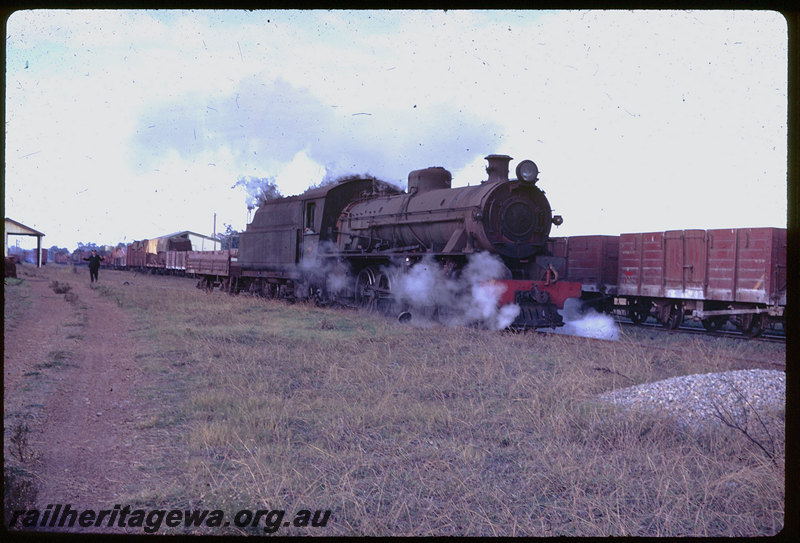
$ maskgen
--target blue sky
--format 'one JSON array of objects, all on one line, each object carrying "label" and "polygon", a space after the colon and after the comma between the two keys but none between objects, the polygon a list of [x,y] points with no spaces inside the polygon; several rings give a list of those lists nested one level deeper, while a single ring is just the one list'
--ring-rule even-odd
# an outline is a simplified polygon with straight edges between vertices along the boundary
[{"label": "blue sky", "polygon": [[233,186],[240,176],[274,177],[284,195],[296,194],[327,177],[363,172],[404,184],[409,170],[442,165],[454,173],[454,186],[478,183],[486,177],[484,155],[501,153],[538,162],[541,185],[565,223],[553,234],[568,235],[690,228],[786,226],[787,29],[781,14],[758,11],[495,11],[378,11],[97,11],[39,10],[14,12],[7,23],[5,215],[46,233],[44,244],[74,248],[79,241],[114,244],[186,229],[210,234],[213,218],[243,230],[247,217],[245,192]]}]

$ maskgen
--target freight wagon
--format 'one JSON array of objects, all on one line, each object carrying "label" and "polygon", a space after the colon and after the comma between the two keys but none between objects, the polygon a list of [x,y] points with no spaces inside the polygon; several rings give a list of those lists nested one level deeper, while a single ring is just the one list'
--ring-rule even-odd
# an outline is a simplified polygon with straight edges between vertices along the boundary
[{"label": "freight wagon", "polygon": [[753,336],[760,334],[768,324],[783,317],[786,303],[786,285],[787,231],[779,228],[744,228],[746,229],[689,230],[620,235],[618,295],[639,300],[639,305],[651,302],[657,319],[671,329],[678,327],[686,315],[702,321],[707,330],[717,330],[729,320],[744,333]]},{"label": "freight wagon", "polygon": [[700,321],[708,331],[719,330],[728,320],[746,335],[756,336],[773,323],[783,322],[787,292],[787,230],[780,228],[742,228],[738,229],[688,230],[641,233],[626,233],[619,236],[581,236],[551,239],[549,243],[554,254],[564,258],[562,272],[567,281],[581,281],[584,304],[602,311],[623,311],[637,324],[652,316],[668,328],[676,328],[687,318]]},{"label": "freight wagon", "polygon": [[[198,287],[208,290],[218,287],[231,293],[236,291],[236,281],[241,275],[241,271],[237,265],[238,255],[238,249],[228,249],[230,250],[206,251],[190,251],[185,254],[185,270],[187,275],[200,276]],[[233,277],[235,282],[230,283]]]}]

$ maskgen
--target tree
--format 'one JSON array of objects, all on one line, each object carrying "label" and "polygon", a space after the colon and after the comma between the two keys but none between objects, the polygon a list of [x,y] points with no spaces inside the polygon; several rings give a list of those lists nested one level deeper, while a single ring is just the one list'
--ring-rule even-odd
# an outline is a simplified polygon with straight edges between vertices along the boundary
[{"label": "tree", "polygon": [[86,251],[97,250],[99,251],[100,248],[96,243],[92,242],[85,244],[81,242],[78,242],[77,249],[75,250],[79,251],[86,250]]},{"label": "tree", "polygon": [[49,261],[54,261],[57,254],[69,255],[70,251],[66,248],[62,248],[54,245],[47,249],[47,256]]},{"label": "tree", "polygon": [[231,225],[226,223],[222,223],[225,227],[225,233],[216,233],[216,239],[221,242],[221,249],[224,250],[238,248],[239,236],[239,232],[233,229]]}]

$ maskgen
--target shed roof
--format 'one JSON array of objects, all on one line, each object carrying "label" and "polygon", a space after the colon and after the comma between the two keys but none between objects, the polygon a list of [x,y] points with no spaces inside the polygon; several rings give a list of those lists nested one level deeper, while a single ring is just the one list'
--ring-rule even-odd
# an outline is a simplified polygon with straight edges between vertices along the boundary
[{"label": "shed roof", "polygon": [[44,236],[45,234],[12,219],[5,217],[5,223],[4,225],[6,234],[28,235],[35,236]]},{"label": "shed roof", "polygon": [[184,237],[190,235],[199,237],[204,238],[210,240],[219,242],[219,240],[215,240],[213,237],[201,234],[191,231],[180,231],[161,236],[158,238],[152,238],[155,239],[167,238],[180,237]]}]

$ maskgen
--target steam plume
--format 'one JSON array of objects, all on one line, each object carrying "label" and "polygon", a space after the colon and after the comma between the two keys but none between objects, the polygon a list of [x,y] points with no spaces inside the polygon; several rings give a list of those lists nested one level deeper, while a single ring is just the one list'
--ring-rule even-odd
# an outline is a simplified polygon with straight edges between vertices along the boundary
[{"label": "steam plume", "polygon": [[564,319],[564,326],[551,331],[554,333],[599,339],[618,340],[620,331],[618,326],[613,317],[609,315],[599,313],[592,309],[582,314],[579,309],[580,301],[569,299],[565,304],[564,309],[560,312]]},{"label": "steam plume", "polygon": [[519,313],[519,307],[515,305],[498,308],[498,302],[505,289],[503,285],[491,281],[509,277],[508,270],[499,258],[488,253],[477,253],[470,256],[467,264],[460,275],[449,274],[440,264],[430,257],[425,258],[399,276],[395,289],[397,301],[407,305],[415,317],[437,314],[437,320],[451,326],[482,324],[492,329],[503,329],[510,325]]}]

